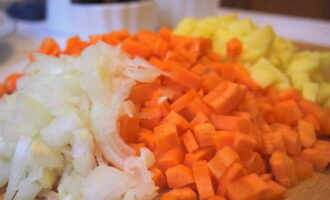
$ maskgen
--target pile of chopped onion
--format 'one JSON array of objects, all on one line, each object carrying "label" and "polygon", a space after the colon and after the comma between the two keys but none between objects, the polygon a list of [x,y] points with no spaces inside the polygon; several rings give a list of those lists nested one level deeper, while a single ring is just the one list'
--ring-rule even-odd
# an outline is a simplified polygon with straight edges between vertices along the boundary
[{"label": "pile of chopped onion", "polygon": [[5,200],[45,198],[48,194],[50,199],[82,199],[115,200],[120,199],[131,200],[147,200],[156,197],[156,187],[151,178],[151,173],[147,170],[154,162],[153,154],[147,148],[141,149],[141,157],[136,157],[133,149],[122,141],[118,133],[118,124],[117,119],[124,114],[133,115],[132,103],[126,100],[132,87],[137,82],[151,82],[162,73],[139,58],[131,59],[117,48],[102,43],[98,43],[85,49],[79,57],[62,56],[58,58],[41,55],[36,55],[36,61],[30,64],[25,70],[25,76],[19,80],[17,91],[10,95],[4,96],[0,101],[0,187],[7,185]]}]

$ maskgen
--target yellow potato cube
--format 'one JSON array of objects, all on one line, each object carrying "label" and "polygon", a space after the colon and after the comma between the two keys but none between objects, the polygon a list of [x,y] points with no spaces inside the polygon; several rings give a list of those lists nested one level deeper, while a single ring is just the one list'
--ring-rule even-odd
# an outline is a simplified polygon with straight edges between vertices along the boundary
[{"label": "yellow potato cube", "polygon": [[191,18],[183,18],[185,19],[181,20],[179,24],[178,24],[173,32],[175,34],[180,35],[189,36],[191,33],[195,28],[196,27],[199,20]]},{"label": "yellow potato cube", "polygon": [[265,26],[265,27],[258,29],[255,30],[250,33],[244,37],[242,41],[243,43],[243,53],[241,57],[242,61],[254,61],[261,57],[265,56],[268,52],[273,43],[274,39],[275,39],[275,35],[271,26]]},{"label": "yellow potato cube", "polygon": [[311,82],[307,82],[302,85],[302,95],[304,99],[314,102],[316,102],[316,100],[318,93],[319,88],[319,84]]}]

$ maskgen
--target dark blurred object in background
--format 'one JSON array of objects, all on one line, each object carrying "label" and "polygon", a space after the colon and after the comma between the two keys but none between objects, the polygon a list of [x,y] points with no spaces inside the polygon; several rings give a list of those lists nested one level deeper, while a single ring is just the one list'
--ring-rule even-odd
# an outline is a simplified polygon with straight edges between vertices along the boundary
[{"label": "dark blurred object in background", "polygon": [[9,5],[6,10],[7,12],[12,18],[26,20],[41,20],[45,19],[45,0],[21,0],[16,2]]},{"label": "dark blurred object in background", "polygon": [[267,12],[274,13],[291,15],[298,16],[315,18],[324,19],[330,19],[330,0],[222,0],[222,6],[227,7],[245,9],[249,10]]},{"label": "dark blurred object in background", "polygon": [[70,0],[74,3],[88,4],[93,3],[118,3],[127,2],[140,1],[138,0]]}]

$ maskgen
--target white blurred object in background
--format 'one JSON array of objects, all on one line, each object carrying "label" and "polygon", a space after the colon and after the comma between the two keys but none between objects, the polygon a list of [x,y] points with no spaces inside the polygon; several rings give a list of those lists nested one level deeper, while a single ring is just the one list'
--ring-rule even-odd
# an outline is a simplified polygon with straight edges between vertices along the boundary
[{"label": "white blurred object in background", "polygon": [[83,36],[86,36],[94,34],[103,34],[114,30],[127,29],[132,32],[135,32],[141,29],[147,29],[152,30],[156,28],[157,23],[156,8],[156,4],[155,0],[144,0],[136,2],[118,3],[90,4],[74,4],[69,0],[47,0],[47,24],[50,29],[62,32],[69,32]]},{"label": "white blurred object in background", "polygon": [[182,18],[187,17],[197,17],[199,18],[214,15],[218,9],[220,5],[221,0],[157,0],[158,6],[158,13],[159,15],[160,25],[164,25],[170,27],[174,27]]},{"label": "white blurred object in background", "polygon": [[15,25],[13,21],[8,17],[7,16],[4,12],[0,10],[0,40],[4,39],[5,37],[9,35],[14,31],[15,27]]}]

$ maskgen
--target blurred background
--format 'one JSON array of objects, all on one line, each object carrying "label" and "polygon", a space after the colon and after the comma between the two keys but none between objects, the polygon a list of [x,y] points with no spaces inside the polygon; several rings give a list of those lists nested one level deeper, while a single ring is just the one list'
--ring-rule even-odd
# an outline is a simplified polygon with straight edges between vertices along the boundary
[{"label": "blurred background", "polygon": [[330,0],[324,0],[203,0],[0,0],[0,80],[9,73],[22,70],[27,62],[26,56],[36,48],[44,37],[51,37],[57,40],[63,47],[67,38],[77,35],[84,39],[93,34],[100,34],[120,29],[127,29],[132,32],[144,29],[155,30],[162,26],[174,27],[183,17],[201,17],[221,15],[227,15],[233,13],[237,13],[239,17],[248,17],[261,26],[271,24],[279,35],[297,41],[324,46],[330,46]]},{"label": "blurred background", "polygon": [[330,19],[330,0],[271,0],[273,1],[265,0],[224,0],[221,2],[221,6],[241,9],[255,11],[259,11],[271,13],[284,14],[288,15],[306,17],[322,19]]}]

